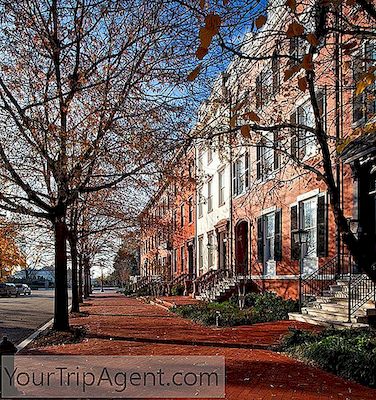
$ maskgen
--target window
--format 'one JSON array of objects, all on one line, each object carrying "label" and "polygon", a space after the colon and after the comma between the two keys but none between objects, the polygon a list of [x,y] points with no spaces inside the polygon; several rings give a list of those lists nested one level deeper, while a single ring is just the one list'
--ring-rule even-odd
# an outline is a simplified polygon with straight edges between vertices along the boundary
[{"label": "window", "polygon": [[247,151],[243,156],[239,157],[233,164],[233,195],[236,196],[242,194],[245,190],[249,188],[249,156]]},{"label": "window", "polygon": [[[369,86],[360,95],[356,95],[354,89],[353,102],[353,121],[356,122],[361,121],[368,122],[376,112],[376,82]],[[361,76],[363,74],[376,65],[376,42],[365,42],[361,55],[354,57],[353,66],[354,75],[353,75],[355,87]]]},{"label": "window", "polygon": [[198,237],[198,259],[199,275],[202,275],[203,271],[203,236],[199,236],[201,237]]},{"label": "window", "polygon": [[214,247],[214,239],[213,234],[214,233],[210,232],[208,234],[208,241],[207,245],[208,251],[208,268],[211,269],[214,265],[214,260],[213,256],[214,252],[213,245]]},{"label": "window", "polygon": [[259,74],[256,79],[256,107],[257,109],[261,108],[267,104],[270,100],[272,96],[273,80],[273,74],[272,70],[268,64]]},{"label": "window", "polygon": [[219,206],[222,206],[225,202],[225,182],[224,169],[223,169],[218,172],[218,202]]},{"label": "window", "polygon": [[181,246],[180,251],[180,272],[184,272],[184,246]]},{"label": "window", "polygon": [[271,132],[257,145],[256,150],[256,157],[257,179],[263,181],[267,179],[271,176],[272,172],[276,170],[280,167],[280,155],[277,150],[278,144],[278,140],[277,133],[273,133]]},{"label": "window", "polygon": [[210,179],[207,184],[208,196],[207,198],[208,202],[208,212],[211,212],[213,209],[213,200],[212,187],[212,183],[213,183],[212,179]]},{"label": "window", "polygon": [[301,37],[292,37],[294,38],[290,38],[289,47],[289,54],[291,57],[291,59],[289,63],[290,68],[298,65],[301,63],[303,55],[306,54],[307,45],[303,38]]},{"label": "window", "polygon": [[203,153],[202,148],[200,148],[198,149],[197,164],[198,170],[201,171],[203,170]]},{"label": "window", "polygon": [[193,222],[193,204],[192,197],[190,197],[188,201],[188,222],[191,223]]},{"label": "window", "polygon": [[211,163],[213,159],[213,155],[212,148],[210,146],[210,144],[207,150],[207,161],[209,165]]},{"label": "window", "polygon": [[258,261],[264,263],[264,273],[268,274],[267,262],[271,260],[274,261],[280,261],[282,258],[282,210],[278,210],[261,216],[258,218],[257,225],[258,249]]},{"label": "window", "polygon": [[184,204],[182,204],[180,208],[180,224],[182,228],[184,225]]},{"label": "window", "polygon": [[[299,160],[310,157],[317,153],[317,146],[315,134],[308,130],[304,129],[304,126],[314,128],[315,126],[315,119],[310,100],[308,100],[296,109],[296,111],[290,115],[290,123],[299,126],[296,128],[291,128],[291,154]],[[317,93],[317,99],[324,126],[326,122],[325,115],[325,93],[321,91]]]},{"label": "window", "polygon": [[280,73],[279,68],[280,70],[280,65],[278,56],[277,52],[273,52],[272,65],[272,95],[276,95],[279,91],[280,83]]},{"label": "window", "polygon": [[172,218],[172,226],[174,231],[176,231],[177,227],[177,214],[176,209],[173,213]]},{"label": "window", "polygon": [[198,189],[198,218],[202,218],[203,216],[203,192],[203,188],[201,185]]},{"label": "window", "polygon": [[327,207],[326,196],[321,194],[302,201],[291,207],[291,260],[298,260],[300,256],[299,253],[299,243],[295,243],[294,238],[294,234],[297,230],[302,229],[308,232],[308,239],[304,251],[305,254],[303,266],[303,272],[308,273],[312,272],[317,266],[317,257],[326,257],[328,252],[327,219]]},{"label": "window", "polygon": [[176,249],[173,249],[172,252],[172,268],[175,273],[176,273],[177,269],[177,264],[176,253]]}]

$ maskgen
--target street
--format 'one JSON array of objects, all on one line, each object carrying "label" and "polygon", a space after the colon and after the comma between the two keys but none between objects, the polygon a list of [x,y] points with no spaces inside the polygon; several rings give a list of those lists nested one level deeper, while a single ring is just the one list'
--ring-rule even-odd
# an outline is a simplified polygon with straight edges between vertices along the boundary
[{"label": "street", "polygon": [[31,296],[23,296],[16,298],[8,298],[0,297],[0,339],[5,335],[12,341],[17,344],[27,337],[46,322],[53,317],[54,290],[34,290]]}]

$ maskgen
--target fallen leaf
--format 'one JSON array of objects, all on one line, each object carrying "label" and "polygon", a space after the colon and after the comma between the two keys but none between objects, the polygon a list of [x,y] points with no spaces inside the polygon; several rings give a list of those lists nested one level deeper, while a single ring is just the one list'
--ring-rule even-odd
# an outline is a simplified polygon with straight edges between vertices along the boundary
[{"label": "fallen leaf", "polygon": [[200,7],[202,11],[205,7],[205,0],[200,0]]},{"label": "fallen leaf", "polygon": [[246,119],[250,120],[254,122],[260,122],[260,118],[255,112],[251,111],[246,113],[242,116]]},{"label": "fallen leaf", "polygon": [[200,71],[202,67],[202,66],[201,62],[188,76],[188,78],[187,76],[188,81],[194,81],[197,77],[198,76]]},{"label": "fallen leaf", "polygon": [[267,20],[267,17],[263,15],[260,15],[260,16],[256,18],[255,23],[256,26],[258,30],[259,29],[263,26],[264,26]]},{"label": "fallen leaf", "polygon": [[208,14],[205,18],[205,28],[210,31],[214,35],[219,33],[219,31],[221,23],[221,18],[219,15],[215,14]]},{"label": "fallen leaf", "polygon": [[226,6],[229,2],[229,0],[223,0],[223,5]]},{"label": "fallen leaf", "polygon": [[299,65],[297,65],[293,67],[284,71],[284,81],[286,81],[291,78],[292,74],[293,75],[301,69],[301,66]]},{"label": "fallen leaf", "polygon": [[308,84],[306,77],[302,77],[298,79],[298,86],[301,91],[305,92],[307,90]]},{"label": "fallen leaf", "polygon": [[296,8],[296,0],[287,0],[285,4],[291,9],[291,11],[295,12]]},{"label": "fallen leaf", "polygon": [[196,51],[196,57],[201,60],[201,58],[202,60],[207,53],[208,53],[208,49],[200,46]]},{"label": "fallen leaf", "polygon": [[304,27],[300,24],[296,22],[294,22],[289,25],[287,30],[286,33],[287,37],[291,38],[294,37],[301,36],[304,32]]},{"label": "fallen leaf", "polygon": [[240,129],[241,133],[244,138],[248,139],[250,138],[250,134],[251,130],[249,125],[242,125]]},{"label": "fallen leaf", "polygon": [[317,47],[319,44],[319,42],[317,38],[314,34],[310,33],[308,33],[306,38],[307,40],[312,46]]}]

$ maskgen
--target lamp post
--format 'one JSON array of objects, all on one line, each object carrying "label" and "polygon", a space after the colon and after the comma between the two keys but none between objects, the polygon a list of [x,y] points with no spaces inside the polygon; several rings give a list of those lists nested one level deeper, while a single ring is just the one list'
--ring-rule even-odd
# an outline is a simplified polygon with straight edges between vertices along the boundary
[{"label": "lamp post", "polygon": [[299,229],[293,233],[294,238],[294,242],[299,244],[299,312],[301,312],[302,306],[302,283],[303,263],[304,256],[303,251],[303,244],[306,244],[308,240],[308,233],[307,231],[303,229]]},{"label": "lamp post", "polygon": [[101,265],[101,292],[104,292],[104,275],[103,271],[104,269],[103,265]]}]

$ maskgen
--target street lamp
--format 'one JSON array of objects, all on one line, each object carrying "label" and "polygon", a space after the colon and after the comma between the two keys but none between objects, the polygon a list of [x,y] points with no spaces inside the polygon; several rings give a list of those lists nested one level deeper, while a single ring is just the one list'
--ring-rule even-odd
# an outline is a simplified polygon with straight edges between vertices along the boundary
[{"label": "street lamp", "polygon": [[302,282],[303,262],[304,257],[303,250],[303,244],[306,244],[308,240],[308,233],[307,231],[303,229],[299,229],[293,233],[293,236],[294,242],[299,244],[299,310],[301,313],[302,305]]},{"label": "street lamp", "polygon": [[103,272],[104,268],[105,267],[101,266],[101,292],[104,292],[104,274]]}]

